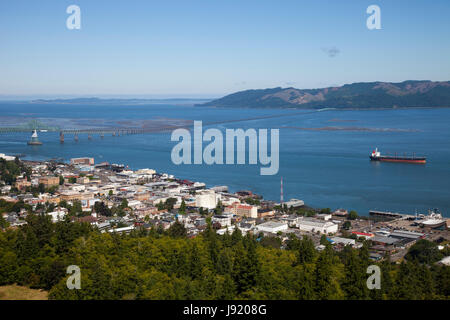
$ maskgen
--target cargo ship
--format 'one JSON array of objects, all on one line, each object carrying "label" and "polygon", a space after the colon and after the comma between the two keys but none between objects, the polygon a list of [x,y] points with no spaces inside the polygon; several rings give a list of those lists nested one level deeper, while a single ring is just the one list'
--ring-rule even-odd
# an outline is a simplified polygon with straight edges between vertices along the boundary
[{"label": "cargo ship", "polygon": [[446,225],[446,219],[443,218],[442,215],[438,209],[433,209],[435,210],[429,210],[429,212],[427,216],[420,214],[416,219],[415,224],[420,226],[423,227],[433,228],[433,229],[442,227]]},{"label": "cargo ship", "polygon": [[396,154],[392,156],[390,155],[380,155],[382,154],[376,149],[371,153],[370,158],[370,160],[375,161],[393,162],[408,163],[421,164],[425,164],[426,162],[426,157],[418,157],[414,154],[411,156],[406,155],[406,154],[402,156]]}]

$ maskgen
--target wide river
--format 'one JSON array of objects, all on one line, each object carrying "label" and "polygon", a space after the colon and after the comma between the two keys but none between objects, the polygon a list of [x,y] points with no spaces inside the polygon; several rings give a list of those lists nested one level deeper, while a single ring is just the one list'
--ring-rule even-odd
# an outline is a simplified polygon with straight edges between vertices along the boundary
[{"label": "wide river", "polygon": [[[93,157],[97,163],[104,161],[127,164],[132,168],[150,168],[186,179],[203,182],[208,186],[227,185],[231,191],[251,190],[267,199],[280,201],[280,178],[283,177],[285,200],[293,198],[302,199],[309,206],[354,209],[364,216],[372,209],[385,210],[406,213],[426,213],[429,208],[439,208],[445,216],[450,216],[450,109],[342,111],[330,110],[319,112],[271,109],[223,109],[176,105],[95,105],[39,104],[0,102],[0,127],[23,125],[34,118],[49,125],[65,128],[79,128],[121,126],[155,126],[184,123],[188,120],[202,120],[205,128],[217,128],[224,132],[226,128],[255,128],[280,129],[280,156],[279,173],[271,176],[260,176],[260,165],[174,165],[171,160],[171,151],[176,143],[170,140],[170,133],[152,133],[114,137],[107,135],[102,139],[94,135],[92,140],[81,134],[77,143],[71,135],[66,135],[64,144],[60,144],[58,132],[38,133],[43,146],[33,147],[26,145],[31,133],[0,134],[0,153],[26,155],[25,159],[43,160],[53,158]],[[369,160],[369,154],[377,146],[382,153],[414,153],[427,156],[427,165],[389,163],[374,163]]]}]

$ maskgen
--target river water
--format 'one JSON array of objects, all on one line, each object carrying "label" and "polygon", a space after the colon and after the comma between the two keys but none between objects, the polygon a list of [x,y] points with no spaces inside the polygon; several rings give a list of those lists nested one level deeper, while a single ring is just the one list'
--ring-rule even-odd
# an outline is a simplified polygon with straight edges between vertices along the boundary
[{"label": "river water", "polygon": [[[174,165],[171,160],[171,151],[176,143],[170,140],[170,132],[129,135],[114,137],[107,135],[102,139],[96,135],[89,141],[86,135],[80,135],[77,143],[71,135],[66,135],[64,144],[60,144],[58,132],[39,133],[39,138],[44,145],[33,147],[26,145],[32,133],[0,134],[0,153],[26,155],[25,159],[43,160],[53,158],[94,157],[96,162],[124,163],[133,168],[152,168],[158,171],[173,174],[180,178],[204,182],[209,186],[228,185],[231,191],[251,190],[267,199],[280,201],[280,180],[283,176],[284,199],[296,198],[304,200],[309,206],[353,209],[366,216],[371,209],[385,210],[414,214],[416,210],[423,214],[430,208],[439,208],[446,217],[450,215],[450,109],[433,109],[346,111],[330,110],[319,112],[279,109],[228,109],[196,107],[187,105],[98,105],[40,104],[0,102],[0,127],[24,124],[33,119],[64,128],[78,128],[118,126],[155,126],[185,123],[189,120],[203,120],[204,128],[233,129],[263,128],[280,129],[279,152],[280,159],[278,175],[260,176],[260,165]],[[369,154],[377,146],[382,153],[414,153],[427,156],[427,165],[390,163],[376,163],[369,161]]]}]

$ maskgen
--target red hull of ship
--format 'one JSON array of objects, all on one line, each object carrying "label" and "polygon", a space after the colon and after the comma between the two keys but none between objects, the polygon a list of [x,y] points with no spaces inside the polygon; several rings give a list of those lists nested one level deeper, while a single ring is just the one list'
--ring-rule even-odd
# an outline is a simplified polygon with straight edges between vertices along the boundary
[{"label": "red hull of ship", "polygon": [[375,149],[370,156],[370,159],[373,161],[391,162],[398,163],[402,163],[421,164],[425,164],[426,162],[426,157],[416,157],[415,155],[411,156],[407,156],[406,154],[403,156],[397,156],[397,153],[395,156],[387,155],[381,155],[377,148]]},{"label": "red hull of ship", "polygon": [[377,161],[390,162],[396,162],[405,163],[422,164],[426,164],[426,160],[413,160],[395,159],[385,159],[381,158]]}]

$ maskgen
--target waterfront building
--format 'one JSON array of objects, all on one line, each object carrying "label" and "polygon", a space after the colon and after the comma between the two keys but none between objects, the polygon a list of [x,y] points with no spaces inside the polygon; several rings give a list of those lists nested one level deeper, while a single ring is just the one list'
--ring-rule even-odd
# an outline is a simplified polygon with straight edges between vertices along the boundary
[{"label": "waterfront building", "polygon": [[302,200],[296,199],[292,199],[282,204],[287,206],[287,208],[292,208],[290,207],[296,208],[304,206],[304,201]]},{"label": "waterfront building", "polygon": [[288,225],[286,222],[276,221],[271,221],[256,225],[256,228],[257,232],[266,232],[275,234],[279,232],[282,232],[288,230]]},{"label": "waterfront building", "polygon": [[16,158],[12,156],[8,156],[3,153],[0,153],[0,158],[5,160],[6,161],[14,161],[15,159]]},{"label": "waterfront building", "polygon": [[332,222],[319,220],[310,218],[299,217],[297,221],[297,227],[301,230],[315,233],[318,232],[322,234],[329,234],[336,233],[338,230],[338,225]]},{"label": "waterfront building", "polygon": [[94,164],[94,158],[90,158],[85,157],[81,158],[74,158],[70,159],[70,164],[73,165],[84,165],[93,166]]},{"label": "waterfront building", "polygon": [[212,187],[211,190],[214,190],[216,192],[223,192],[227,193],[228,191],[228,186],[214,186],[216,187]]},{"label": "waterfront building", "polygon": [[348,215],[348,211],[344,209],[338,209],[336,210],[335,210],[332,214],[336,216],[342,217],[346,217]]}]

